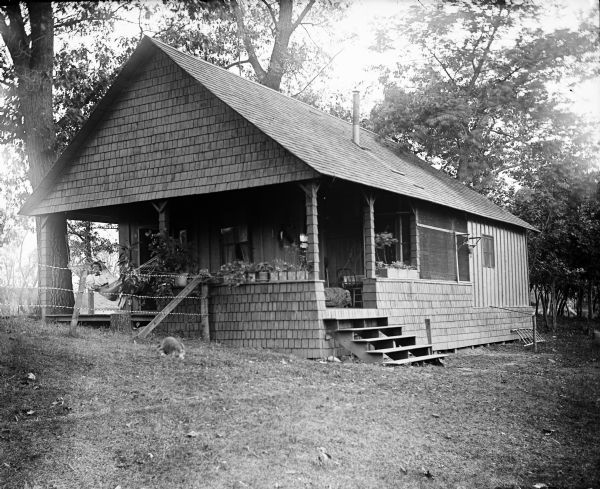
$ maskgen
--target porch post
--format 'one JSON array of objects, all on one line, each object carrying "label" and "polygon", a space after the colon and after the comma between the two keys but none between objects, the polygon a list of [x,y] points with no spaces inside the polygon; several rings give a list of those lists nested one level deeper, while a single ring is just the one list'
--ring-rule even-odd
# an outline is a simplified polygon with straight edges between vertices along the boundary
[{"label": "porch post", "polygon": [[376,276],[376,263],[375,240],[374,206],[375,198],[372,193],[364,193],[365,201],[363,223],[364,251],[364,263],[365,277],[369,279],[374,279]]},{"label": "porch post", "polygon": [[169,230],[169,215],[167,206],[169,201],[165,199],[152,203],[153,206],[158,213],[159,228],[159,232],[165,236],[168,236]]},{"label": "porch post", "polygon": [[319,241],[318,234],[318,207],[317,194],[319,187],[318,182],[312,182],[305,184],[299,184],[305,193],[306,217],[306,223],[308,243],[307,256],[307,262],[310,272],[310,278],[318,281],[320,273]]}]

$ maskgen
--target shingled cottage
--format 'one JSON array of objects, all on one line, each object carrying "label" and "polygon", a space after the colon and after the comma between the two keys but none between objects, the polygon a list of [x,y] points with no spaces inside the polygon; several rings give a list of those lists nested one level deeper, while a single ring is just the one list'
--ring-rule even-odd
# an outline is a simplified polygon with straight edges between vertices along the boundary
[{"label": "shingled cottage", "polygon": [[[374,134],[296,100],[146,37],[139,45],[102,101],[21,210],[31,216],[118,223],[121,244],[132,246],[134,263],[141,263],[148,258],[146,231],[160,229],[191,244],[199,265],[214,272],[230,261],[303,263],[306,273],[295,277],[273,273],[269,282],[246,283],[235,288],[217,284],[209,288],[208,308],[211,340],[232,345],[271,348],[313,359],[349,351],[366,360],[403,363],[435,357],[436,352],[515,339],[510,329],[530,326],[526,232],[531,226],[420,160],[377,138]],[[408,275],[394,278],[377,271],[376,235],[386,232],[394,238],[384,251]],[[199,334],[198,318],[174,314],[158,327],[164,333]],[[352,307],[326,307],[326,289],[342,287],[351,292]],[[43,287],[53,269],[41,267],[40,283]],[[177,311],[194,311],[198,306],[191,302],[179,305]],[[53,252],[51,243],[43,243],[46,258]]]}]

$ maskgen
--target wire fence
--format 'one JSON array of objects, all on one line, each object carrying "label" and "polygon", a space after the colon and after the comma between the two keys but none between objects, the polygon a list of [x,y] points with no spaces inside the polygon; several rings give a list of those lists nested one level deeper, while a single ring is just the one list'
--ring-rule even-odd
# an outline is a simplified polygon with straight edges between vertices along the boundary
[{"label": "wire fence", "polygon": [[[86,284],[82,291],[82,295],[79,305],[80,314],[106,315],[122,311],[138,315],[151,315],[157,312],[178,296],[173,292],[169,293],[170,287],[164,288],[164,293],[140,290],[125,292],[123,288],[123,275],[118,279],[112,280],[110,292],[103,292],[101,287],[90,287]],[[78,283],[73,289],[53,286],[28,286],[0,285],[0,317],[19,316],[41,316],[43,310],[51,315],[72,315],[75,305],[56,304],[51,298],[60,295],[68,297],[72,293],[74,300],[80,292]],[[199,308],[200,301],[208,298],[197,290],[184,297],[179,298],[181,302],[179,306],[186,312],[171,312],[170,315],[178,316],[203,317],[205,313],[192,311]],[[149,273],[132,272],[131,276],[140,281],[141,288],[151,280],[164,281],[168,282],[181,274]],[[40,267],[59,272],[69,271],[73,276],[83,280],[85,270],[89,272],[89,266],[81,265],[71,265],[67,267],[48,265],[40,265]],[[194,275],[189,275],[189,279],[194,279]]]}]

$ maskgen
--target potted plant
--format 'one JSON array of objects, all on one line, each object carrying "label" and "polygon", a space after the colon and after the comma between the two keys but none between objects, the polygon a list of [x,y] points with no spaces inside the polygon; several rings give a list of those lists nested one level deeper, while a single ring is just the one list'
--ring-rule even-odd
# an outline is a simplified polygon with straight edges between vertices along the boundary
[{"label": "potted plant", "polygon": [[394,238],[392,232],[381,232],[375,234],[375,240],[376,256],[377,260],[386,263],[390,263],[392,254],[390,249],[398,243],[398,239]]},{"label": "potted plant", "polygon": [[156,259],[154,271],[157,275],[165,275],[158,282],[155,286],[157,295],[165,295],[168,291],[169,287],[186,287],[188,278],[188,271],[193,265],[190,251],[179,240],[161,233],[150,234],[150,241],[149,248],[152,257]]},{"label": "potted plant", "polygon": [[376,264],[376,271],[378,276],[385,278],[418,279],[418,272],[415,266],[408,265],[399,261],[394,261],[389,264],[379,261]]},{"label": "potted plant", "polygon": [[271,273],[271,280],[278,280],[283,281],[296,279],[291,275],[295,269],[295,265],[284,260],[276,259],[273,264],[274,272]]},{"label": "potted plant", "polygon": [[222,265],[217,275],[222,279],[223,283],[231,287],[236,287],[247,282],[247,274],[250,264],[240,260],[236,260]]},{"label": "potted plant", "polygon": [[270,278],[270,274],[274,269],[273,265],[267,262],[261,262],[256,265],[257,273],[256,278],[257,276],[257,281],[262,282],[267,282]]},{"label": "potted plant", "polygon": [[256,278],[257,266],[253,263],[249,263],[246,267],[245,272],[245,276],[246,282],[251,283],[252,283],[256,282]]}]

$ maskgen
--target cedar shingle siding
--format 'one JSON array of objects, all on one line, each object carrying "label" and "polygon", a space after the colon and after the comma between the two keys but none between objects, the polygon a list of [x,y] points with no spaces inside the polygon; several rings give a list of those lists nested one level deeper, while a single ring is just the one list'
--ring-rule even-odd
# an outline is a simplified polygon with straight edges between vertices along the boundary
[{"label": "cedar shingle siding", "polygon": [[66,167],[53,188],[37,209],[37,213],[50,213],[193,194],[200,194],[302,180],[317,176],[316,172],[292,155],[200,85],[159,50],[141,70],[139,74],[118,96],[107,114],[70,165]]}]

